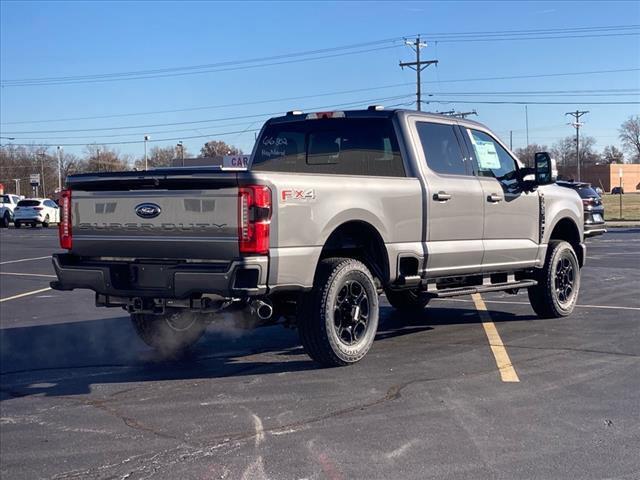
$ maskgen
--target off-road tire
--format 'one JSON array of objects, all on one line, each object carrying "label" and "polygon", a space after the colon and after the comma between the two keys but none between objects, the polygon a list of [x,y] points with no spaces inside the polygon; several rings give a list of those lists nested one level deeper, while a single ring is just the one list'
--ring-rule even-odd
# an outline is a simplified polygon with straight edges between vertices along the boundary
[{"label": "off-road tire", "polygon": [[[580,284],[580,270],[577,256],[571,244],[565,241],[554,240],[549,243],[544,267],[536,275],[537,285],[528,288],[528,294],[531,306],[540,318],[558,318],[568,316],[573,312],[577,301]],[[569,295],[566,287],[560,288],[563,280],[557,277],[571,277],[572,283]],[[570,273],[562,274],[563,265],[565,269],[570,266]]]},{"label": "off-road tire", "polygon": [[[300,340],[308,355],[315,361],[326,367],[343,366],[355,363],[362,359],[370,349],[376,334],[379,316],[379,306],[377,290],[373,277],[367,267],[360,261],[348,258],[328,258],[321,261],[317,269],[312,291],[303,295],[298,310],[298,325]],[[337,326],[334,322],[342,323],[340,312],[336,313],[344,303],[339,303],[340,297],[346,287],[350,295],[354,294],[351,290],[361,289],[366,297],[362,302],[362,310],[359,305],[350,311],[359,323],[366,313],[365,326],[356,325],[350,330]],[[338,333],[339,328],[348,335],[354,343],[350,344]],[[355,304],[357,295],[353,295]],[[355,334],[360,331],[360,335]]]},{"label": "off-road tire", "polygon": [[425,293],[412,290],[400,290],[396,291],[392,290],[386,290],[385,294],[389,303],[398,311],[409,313],[417,313],[422,312],[431,299]]},{"label": "off-road tire", "polygon": [[45,218],[42,223],[42,227],[44,228],[48,228],[50,224],[50,218],[48,214],[45,217]]},{"label": "off-road tire", "polygon": [[139,313],[131,313],[131,320],[134,328],[139,337],[148,345],[164,356],[175,356],[192,346],[201,338],[206,328],[206,323],[197,313],[175,311],[159,315]]}]

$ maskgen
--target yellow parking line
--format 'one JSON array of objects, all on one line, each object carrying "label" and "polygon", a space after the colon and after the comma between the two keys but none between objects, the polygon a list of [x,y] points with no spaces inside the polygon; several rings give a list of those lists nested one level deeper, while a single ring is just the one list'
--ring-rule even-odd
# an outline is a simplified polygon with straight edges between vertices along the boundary
[{"label": "yellow parking line", "polygon": [[480,294],[472,294],[473,300],[482,322],[483,327],[487,337],[499,371],[503,382],[518,382],[520,381],[500,336],[495,325],[491,319],[484,302]]},{"label": "yellow parking line", "polygon": [[41,289],[37,290],[16,295],[9,297],[1,299],[0,298],[0,303],[20,298],[27,296],[36,294],[51,290],[51,287]]}]

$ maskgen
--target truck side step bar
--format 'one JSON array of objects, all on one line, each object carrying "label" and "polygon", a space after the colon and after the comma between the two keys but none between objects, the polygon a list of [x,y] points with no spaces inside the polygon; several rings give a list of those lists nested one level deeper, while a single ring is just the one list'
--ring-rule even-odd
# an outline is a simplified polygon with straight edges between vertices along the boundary
[{"label": "truck side step bar", "polygon": [[431,296],[437,298],[444,298],[477,293],[482,293],[496,291],[513,290],[535,286],[538,282],[535,280],[520,280],[522,281],[509,282],[483,285],[459,287],[444,289],[432,290],[428,289],[426,293]]}]

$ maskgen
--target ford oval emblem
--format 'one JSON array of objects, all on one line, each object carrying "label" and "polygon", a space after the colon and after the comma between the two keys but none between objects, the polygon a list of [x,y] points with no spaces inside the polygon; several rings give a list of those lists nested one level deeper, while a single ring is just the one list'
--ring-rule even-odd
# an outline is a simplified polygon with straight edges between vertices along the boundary
[{"label": "ford oval emblem", "polygon": [[151,203],[143,203],[135,206],[135,211],[138,216],[145,219],[149,219],[157,217],[161,212],[161,208],[157,204]]}]

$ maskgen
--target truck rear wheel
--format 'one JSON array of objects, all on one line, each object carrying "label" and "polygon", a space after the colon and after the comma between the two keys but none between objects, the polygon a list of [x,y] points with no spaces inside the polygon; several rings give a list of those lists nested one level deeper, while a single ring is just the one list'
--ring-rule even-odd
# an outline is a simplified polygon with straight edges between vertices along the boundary
[{"label": "truck rear wheel", "polygon": [[131,321],[138,336],[148,345],[163,355],[170,356],[175,355],[185,350],[197,342],[203,334],[206,328],[206,324],[200,315],[190,312],[179,312],[171,312],[160,315],[137,313],[131,314]]},{"label": "truck rear wheel", "polygon": [[317,362],[325,366],[342,366],[355,363],[364,357],[371,347],[377,331],[379,312],[378,294],[372,275],[366,266],[359,261],[347,258],[329,258],[321,261],[317,271],[312,292],[305,295],[301,302],[298,315],[298,325],[301,342],[309,356]]},{"label": "truck rear wheel", "polygon": [[387,290],[385,292],[388,302],[398,311],[410,313],[417,313],[422,311],[428,303],[431,298],[424,293],[413,290],[398,290],[400,291]]},{"label": "truck rear wheel", "polygon": [[580,284],[580,270],[578,260],[573,247],[568,242],[553,240],[549,244],[544,268],[538,274],[536,278],[538,285],[528,288],[528,295],[532,307],[540,318],[558,318],[570,315],[573,311],[577,301]]}]

